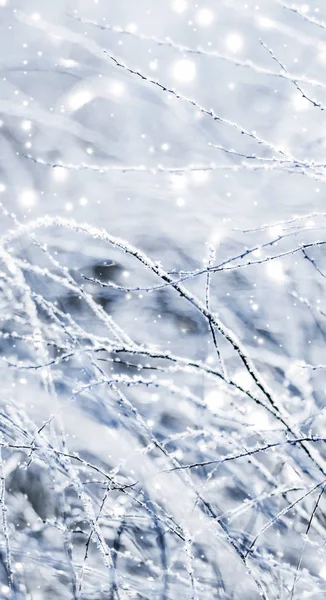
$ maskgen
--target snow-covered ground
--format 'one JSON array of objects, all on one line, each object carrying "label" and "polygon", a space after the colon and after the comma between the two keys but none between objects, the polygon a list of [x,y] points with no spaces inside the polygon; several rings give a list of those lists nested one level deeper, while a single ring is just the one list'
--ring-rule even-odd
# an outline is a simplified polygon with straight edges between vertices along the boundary
[{"label": "snow-covered ground", "polygon": [[198,0],[55,0],[0,0],[0,371],[0,599],[159,600],[263,599],[279,600],[323,597],[326,591],[324,489],[326,480],[325,425],[325,321],[326,41],[326,6],[319,2],[288,4],[280,0]]}]

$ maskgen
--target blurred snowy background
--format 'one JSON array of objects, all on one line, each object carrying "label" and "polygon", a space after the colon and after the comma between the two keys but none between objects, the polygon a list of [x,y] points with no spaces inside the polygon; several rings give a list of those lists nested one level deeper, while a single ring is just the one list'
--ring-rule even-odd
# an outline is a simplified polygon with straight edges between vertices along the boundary
[{"label": "blurred snowy background", "polygon": [[319,0],[286,5],[282,0],[163,0],[55,0],[0,0],[0,374],[0,599],[149,600],[254,600],[319,599],[326,595],[326,516],[325,321],[326,43],[326,5]]}]

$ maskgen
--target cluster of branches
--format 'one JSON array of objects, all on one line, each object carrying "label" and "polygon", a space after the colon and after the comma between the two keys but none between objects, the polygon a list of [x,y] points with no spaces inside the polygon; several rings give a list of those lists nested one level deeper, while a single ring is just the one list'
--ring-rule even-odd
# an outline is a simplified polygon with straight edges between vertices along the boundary
[{"label": "cluster of branches", "polygon": [[[64,553],[63,568],[73,599],[100,593],[113,600],[136,594],[164,599],[181,593],[193,599],[211,598],[216,588],[221,599],[231,597],[223,557],[227,551],[250,593],[271,600],[270,582],[274,581],[293,598],[300,584],[311,595],[323,590],[323,579],[314,566],[310,572],[305,568],[305,553],[310,544],[316,544],[322,553],[325,524],[321,508],[326,481],[325,438],[292,418],[289,397],[255,360],[233,330],[224,323],[212,301],[211,289],[222,273],[253,269],[277,259],[291,261],[295,255],[309,262],[316,278],[326,278],[310,251],[325,245],[326,241],[315,234],[322,229],[326,213],[314,212],[239,232],[239,238],[257,235],[259,241],[220,261],[209,243],[204,268],[177,271],[161,264],[132,244],[90,224],[60,217],[46,216],[22,222],[1,203],[3,218],[10,224],[0,239],[0,287],[4,326],[0,333],[3,351],[0,358],[5,381],[16,386],[21,379],[42,389],[42,401],[51,407],[46,418],[30,416],[30,400],[18,402],[14,392],[6,388],[1,406],[0,441],[0,503],[2,530],[1,553],[8,595],[25,597],[28,587],[18,565],[25,560],[21,535],[14,527],[14,483],[19,469],[28,472],[38,463],[50,474],[55,508],[52,515],[39,515],[37,535],[53,529],[61,536]],[[163,176],[183,172],[249,169],[299,174],[324,183],[326,164],[290,154],[241,125],[223,117],[166,84],[127,64],[83,34],[51,26],[51,32],[76,44],[105,63],[191,107],[215,123],[223,124],[263,150],[261,156],[215,145],[231,162],[172,166],[72,164],[20,152],[23,158],[46,168],[61,167],[71,171],[90,170],[101,174],[139,172]],[[182,301],[203,324],[206,339],[215,352],[213,362],[173,351],[173,341],[167,349],[158,337],[153,344],[137,338],[101,306],[96,297],[99,290],[117,294],[120,306],[126,296],[160,295],[163,290]],[[134,287],[84,274],[79,278],[63,264],[46,240],[48,231],[61,231],[65,237],[88,236],[107,252],[133,262],[138,279]],[[260,43],[280,69],[275,72],[222,54],[130,32],[120,27],[95,24],[73,15],[75,21],[189,54],[227,61],[260,75],[288,81],[316,110],[324,111],[323,103],[304,91],[303,85],[325,90],[325,83],[290,73],[269,46]],[[67,432],[66,415],[71,411],[78,415],[96,405],[100,430],[110,431],[104,458],[88,452],[87,444],[79,451]],[[190,415],[176,433],[166,432],[159,421],[148,419],[147,409],[158,400],[172,414]],[[280,552],[274,536],[280,531],[294,535],[293,521],[302,537],[297,561],[288,561],[285,541]],[[30,116],[41,124],[46,121],[80,135],[71,120],[33,109]],[[79,298],[89,318],[83,320],[60,305],[58,299],[65,292]],[[17,18],[47,32],[50,26],[44,21],[17,14]],[[231,480],[232,487],[246,490],[238,502],[228,496],[227,482]],[[21,116],[21,109],[1,100],[0,108],[5,113]],[[271,428],[255,427],[252,416],[257,412],[265,416]],[[308,19],[305,13],[276,1],[299,18]],[[322,414],[312,394],[309,399],[316,419]],[[312,310],[311,302],[291,290],[296,300]],[[49,569],[58,570],[58,563],[39,555]],[[208,403],[206,389],[216,391],[216,404]],[[301,364],[300,369],[322,369],[325,365]],[[241,383],[236,376],[240,367],[249,385]],[[157,560],[145,555],[148,547],[156,549]],[[310,19],[311,24],[324,29],[323,21]],[[275,356],[285,365],[288,358]],[[102,565],[95,564],[99,553]]]}]

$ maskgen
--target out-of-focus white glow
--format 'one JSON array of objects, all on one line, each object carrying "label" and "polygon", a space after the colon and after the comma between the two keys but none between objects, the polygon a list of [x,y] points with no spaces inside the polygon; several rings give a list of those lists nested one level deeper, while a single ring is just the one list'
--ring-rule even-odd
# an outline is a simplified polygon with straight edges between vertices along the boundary
[{"label": "out-of-focus white glow", "polygon": [[3,193],[6,189],[6,188],[5,184],[1,183],[0,184],[0,193]]},{"label": "out-of-focus white glow", "polygon": [[88,103],[93,99],[93,95],[92,94],[89,90],[85,89],[80,89],[80,90],[72,92],[72,94],[70,95],[68,100],[69,108],[74,111],[79,109],[83,106]]},{"label": "out-of-focus white glow", "polygon": [[79,201],[80,205],[83,206],[87,205],[88,201],[89,200],[85,197],[81,197]]},{"label": "out-of-focus white glow", "polygon": [[172,71],[174,78],[180,82],[184,83],[188,83],[194,80],[196,73],[196,66],[194,62],[190,60],[186,59],[181,59],[174,63]]},{"label": "out-of-focus white glow", "polygon": [[197,184],[201,184],[206,183],[209,178],[209,174],[207,171],[203,171],[197,170],[199,171],[193,171],[191,175],[193,182]]},{"label": "out-of-focus white glow", "polygon": [[19,202],[23,207],[30,208],[36,204],[37,200],[37,196],[34,190],[30,188],[24,188],[19,195]]},{"label": "out-of-focus white glow", "polygon": [[283,466],[282,471],[286,481],[289,482],[293,483],[297,482],[298,483],[300,482],[300,478],[298,474],[293,467],[289,462],[285,462]]},{"label": "out-of-focus white glow", "polygon": [[309,221],[308,219],[305,225],[306,228],[309,229],[315,227],[315,221],[311,219]]},{"label": "out-of-focus white glow", "polygon": [[206,364],[210,365],[214,363],[214,360],[216,360],[216,357],[212,355],[208,355],[210,356],[207,356],[206,360]]},{"label": "out-of-focus white glow", "polygon": [[68,177],[68,170],[62,167],[58,166],[52,169],[52,176],[55,181],[60,183],[66,181]]},{"label": "out-of-focus white glow", "polygon": [[173,11],[179,14],[183,13],[187,8],[187,1],[185,0],[173,0],[171,4],[172,8]]},{"label": "out-of-focus white glow", "polygon": [[109,90],[113,96],[120,97],[125,93],[125,86],[122,82],[118,81],[112,81],[109,85]]},{"label": "out-of-focus white glow", "polygon": [[8,1],[6,0],[0,0],[0,7],[3,7],[7,5],[8,3]]},{"label": "out-of-focus white glow", "polygon": [[253,380],[249,373],[246,369],[240,369],[235,373],[234,378],[235,383],[243,388],[243,389],[248,390],[252,387]]},{"label": "out-of-focus white glow", "polygon": [[298,111],[302,111],[307,109],[311,107],[311,105],[307,99],[302,96],[298,91],[292,98],[292,102],[294,109]]},{"label": "out-of-focus white glow", "polygon": [[271,227],[270,227],[269,231],[271,236],[274,238],[276,238],[281,235],[282,235],[283,231],[283,227],[280,225],[276,225]]},{"label": "out-of-focus white glow", "polygon": [[69,212],[71,212],[73,209],[73,204],[71,202],[67,202],[65,205],[65,209]]},{"label": "out-of-focus white glow", "polygon": [[173,454],[176,459],[180,461],[180,459],[181,461],[184,455],[183,450],[182,452],[181,448],[178,448]]},{"label": "out-of-focus white glow", "polygon": [[21,124],[21,128],[25,131],[30,131],[32,127],[32,125],[31,121],[27,120],[23,120]]},{"label": "out-of-focus white glow", "polygon": [[227,47],[231,52],[236,53],[240,51],[242,49],[243,45],[243,40],[242,36],[236,33],[230,33],[226,38],[225,43]]},{"label": "out-of-focus white glow", "polygon": [[113,510],[114,515],[119,518],[120,517],[122,517],[125,513],[125,508],[123,506],[115,505],[115,506]]},{"label": "out-of-focus white glow", "polygon": [[188,182],[187,177],[184,175],[172,175],[171,180],[172,185],[173,187],[176,191],[180,190],[184,190],[187,186]]},{"label": "out-of-focus white glow", "polygon": [[176,203],[178,207],[182,207],[185,206],[186,202],[184,198],[180,197],[178,197],[176,201]]},{"label": "out-of-focus white glow", "polygon": [[253,256],[258,257],[256,258],[261,257],[262,253],[261,248],[257,248],[256,250],[252,252]]},{"label": "out-of-focus white glow", "polygon": [[263,16],[259,16],[258,18],[257,16],[257,24],[261,27],[265,29],[270,29],[274,27],[275,25],[274,21],[268,17]]},{"label": "out-of-focus white glow", "polygon": [[217,231],[212,232],[211,236],[209,238],[209,244],[215,247],[219,245],[220,244],[222,239],[222,235],[220,231],[217,230]]},{"label": "out-of-focus white glow", "polygon": [[196,21],[198,25],[205,27],[211,25],[214,19],[214,15],[213,11],[208,8],[202,8],[197,11],[196,16]]},{"label": "out-of-focus white glow", "polygon": [[284,269],[282,263],[278,260],[270,260],[270,261],[266,263],[266,272],[269,278],[276,282],[281,283],[285,280],[285,274]]},{"label": "out-of-focus white glow", "polygon": [[131,33],[136,33],[138,28],[137,24],[135,23],[129,23],[126,28],[127,31]]},{"label": "out-of-focus white glow", "polygon": [[262,430],[270,429],[273,426],[270,418],[267,412],[263,409],[256,406],[251,410],[248,415],[248,419],[251,425],[253,425],[255,429]]},{"label": "out-of-focus white glow", "polygon": [[218,393],[216,389],[213,389],[208,391],[205,395],[205,401],[208,408],[213,412],[217,411],[217,410],[221,409],[221,402],[222,398],[220,394],[221,393]]},{"label": "out-of-focus white glow", "polygon": [[59,60],[59,64],[66,68],[72,68],[76,66],[78,66],[78,62],[74,60],[70,59],[65,59],[63,58]]}]

